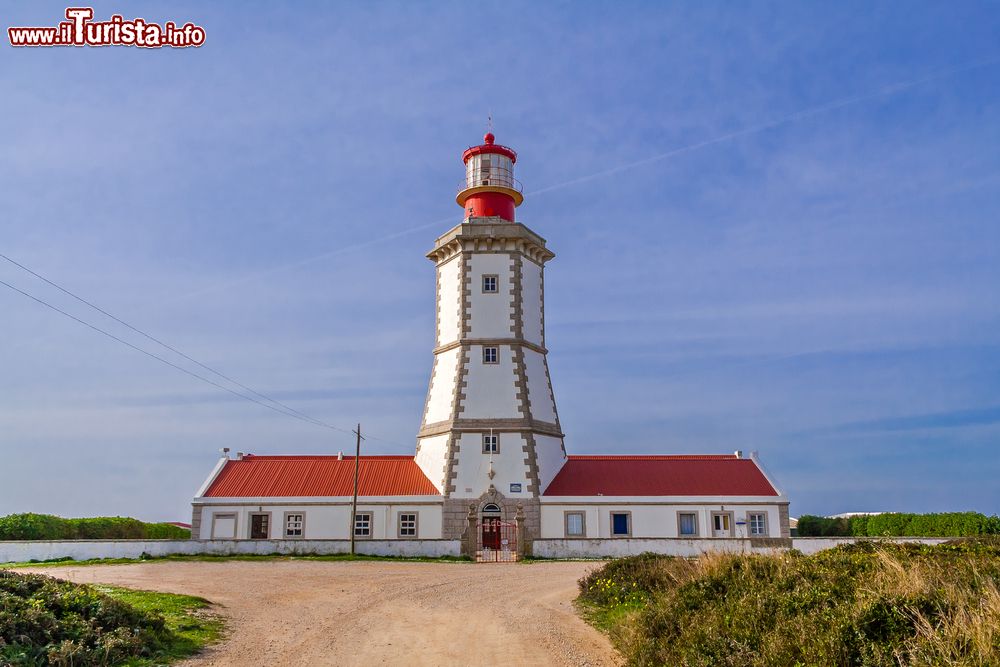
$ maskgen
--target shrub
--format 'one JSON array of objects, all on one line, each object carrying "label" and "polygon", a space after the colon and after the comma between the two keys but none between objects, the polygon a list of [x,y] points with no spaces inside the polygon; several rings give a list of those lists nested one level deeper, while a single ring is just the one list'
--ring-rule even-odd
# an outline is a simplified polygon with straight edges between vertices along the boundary
[{"label": "shrub", "polygon": [[51,515],[26,513],[0,517],[0,540],[65,540],[88,539],[188,539],[191,535],[189,530],[167,523],[145,523],[133,518],[123,517],[106,517],[67,519]]},{"label": "shrub", "polygon": [[[694,560],[647,555],[612,562],[580,581],[580,600],[596,611],[598,624],[610,628],[611,637],[630,665],[723,665],[759,667],[802,665],[855,665],[863,667],[1000,664],[1000,539],[958,541],[936,546],[860,543],[805,556],[797,552],[769,555],[710,554]],[[609,579],[615,581],[615,590],[640,590],[641,598],[622,614],[620,599],[594,584]]]},{"label": "shrub", "polygon": [[171,639],[171,633],[165,628],[163,618],[156,614],[141,612],[90,587],[40,575],[22,574],[0,570],[0,664],[29,665],[69,665],[80,666],[118,664],[128,659],[151,655],[165,642]]},{"label": "shrub", "polygon": [[913,537],[956,537],[1000,534],[1000,517],[971,512],[917,514],[907,513],[891,513],[843,518],[832,518],[804,515],[798,519],[798,536],[856,536],[879,537],[904,536]]}]

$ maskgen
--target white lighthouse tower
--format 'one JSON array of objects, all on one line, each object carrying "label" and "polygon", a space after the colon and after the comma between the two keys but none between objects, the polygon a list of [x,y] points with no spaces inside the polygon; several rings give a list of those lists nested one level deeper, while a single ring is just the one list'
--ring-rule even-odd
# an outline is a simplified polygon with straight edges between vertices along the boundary
[{"label": "white lighthouse tower", "polygon": [[515,208],[523,202],[520,185],[512,173],[518,156],[512,149],[495,143],[494,135],[487,133],[483,144],[467,149],[463,155],[467,174],[455,201],[465,210],[465,219],[438,239],[428,257],[436,264],[436,341],[433,367],[417,447],[416,462],[445,499],[443,538],[458,538],[466,528],[470,506],[482,517],[512,520],[519,504],[525,513],[527,537],[538,535],[539,519],[538,498],[567,460],[547,364],[544,329],[544,264],[554,256],[540,236],[515,221]]}]

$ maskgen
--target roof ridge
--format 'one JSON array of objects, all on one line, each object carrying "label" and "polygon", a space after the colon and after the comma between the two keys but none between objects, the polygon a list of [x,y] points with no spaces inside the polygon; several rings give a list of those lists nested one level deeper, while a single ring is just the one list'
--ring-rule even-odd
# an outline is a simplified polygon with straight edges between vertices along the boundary
[{"label": "roof ridge", "polygon": [[[241,459],[230,459],[231,462],[235,462],[258,459],[273,460],[281,459],[288,460],[340,460],[355,459],[354,455],[340,454],[324,455],[263,455],[248,453]],[[361,455],[359,458],[363,460],[367,459],[372,460],[412,460],[416,458],[412,455]]]},{"label": "roof ridge", "polygon": [[630,455],[623,454],[619,455],[569,455],[567,459],[576,460],[750,460],[738,458],[733,454],[704,454],[682,455]]}]

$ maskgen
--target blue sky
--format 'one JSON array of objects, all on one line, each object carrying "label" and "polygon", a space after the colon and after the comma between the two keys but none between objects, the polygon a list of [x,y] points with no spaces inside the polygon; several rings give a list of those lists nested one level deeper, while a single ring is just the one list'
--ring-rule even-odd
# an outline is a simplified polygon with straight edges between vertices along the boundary
[{"label": "blue sky", "polygon": [[[365,444],[368,453],[411,453],[423,403],[433,348],[433,267],[422,255],[462,214],[452,198],[462,174],[461,150],[479,141],[491,111],[498,140],[516,148],[527,199],[517,214],[557,252],[546,275],[549,363],[569,453],[693,453],[756,449],[792,499],[792,515],[867,510],[1000,512],[1000,47],[1000,10],[991,3],[494,3],[317,4],[96,2],[95,16],[199,23],[208,31],[204,47],[184,50],[0,48],[0,251],[223,372],[310,415],[349,429],[358,420],[376,437]],[[352,438],[275,414],[157,363],[0,286],[0,514],[24,511],[184,520],[194,493],[223,447],[259,453],[334,453],[352,446]],[[152,351],[156,347],[1,260],[0,278]],[[23,2],[3,4],[3,25],[56,25],[65,4]]]}]

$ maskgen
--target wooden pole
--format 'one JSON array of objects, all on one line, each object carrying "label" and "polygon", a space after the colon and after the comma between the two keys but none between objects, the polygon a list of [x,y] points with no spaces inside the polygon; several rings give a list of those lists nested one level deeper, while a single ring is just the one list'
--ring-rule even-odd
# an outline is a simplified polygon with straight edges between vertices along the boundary
[{"label": "wooden pole", "polygon": [[353,496],[351,508],[350,531],[350,555],[355,556],[355,538],[357,510],[358,485],[359,475],[359,464],[361,436],[361,426],[359,422],[355,433],[357,437],[356,442],[356,451],[354,471],[354,477]]}]

